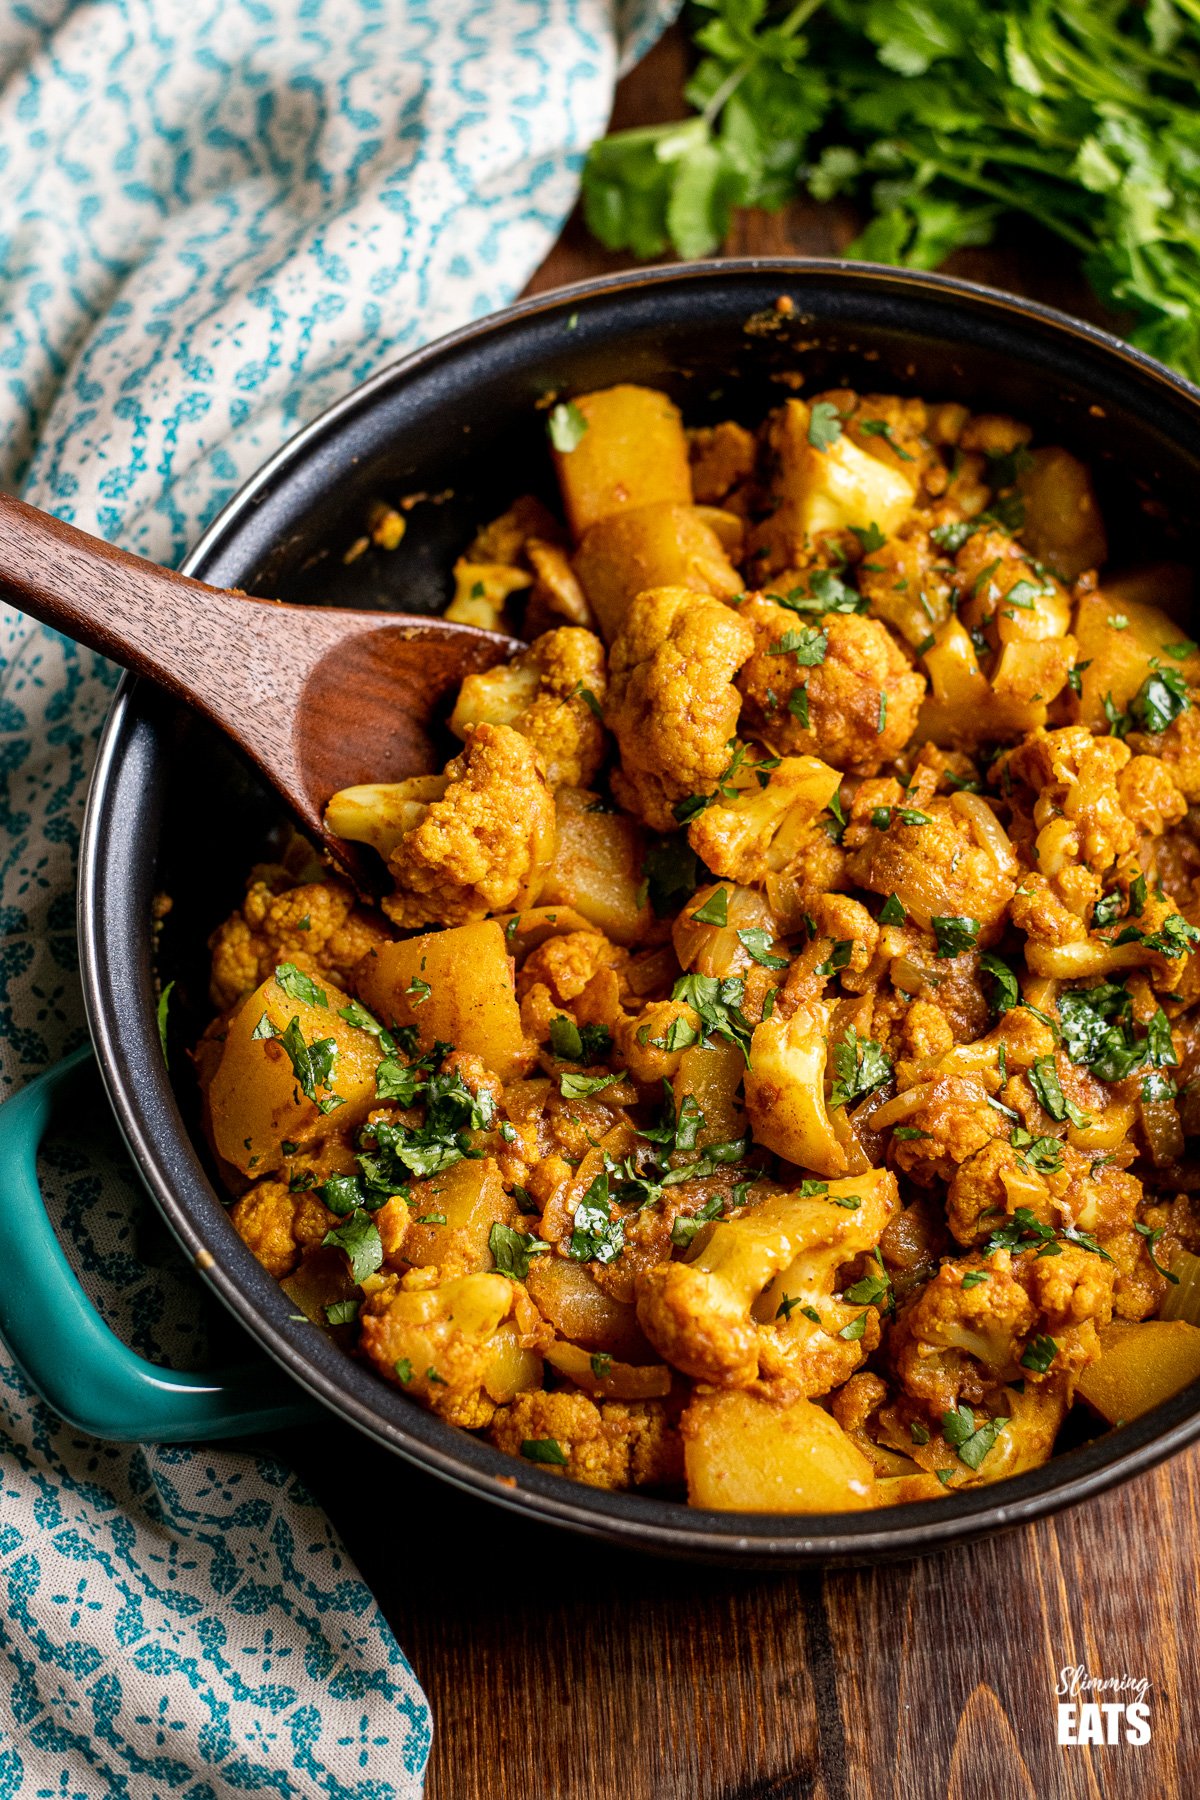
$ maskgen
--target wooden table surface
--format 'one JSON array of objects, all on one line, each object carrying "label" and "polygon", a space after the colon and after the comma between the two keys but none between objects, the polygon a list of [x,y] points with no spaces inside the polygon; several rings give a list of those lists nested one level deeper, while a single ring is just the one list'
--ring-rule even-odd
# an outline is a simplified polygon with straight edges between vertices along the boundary
[{"label": "wooden table surface", "polygon": [[[284,1445],[330,1510],[430,1696],[435,1724],[427,1800],[951,1800],[1153,1800],[1200,1795],[1200,1656],[1197,1645],[1200,1450],[1191,1451],[1096,1502],[1018,1532],[920,1561],[806,1577],[765,1577],[643,1560],[510,1516],[412,1471],[344,1427]],[[1147,1746],[1057,1746],[1058,1672],[1080,1664],[1094,1676],[1146,1678],[1152,1736]],[[836,255],[854,234],[854,220],[837,209],[798,205],[775,217],[739,218],[726,250]],[[954,271],[1090,311],[1076,277],[1041,243],[959,256]],[[621,125],[680,115],[685,44],[675,32],[621,85],[616,118]],[[576,219],[532,282],[531,292],[624,265],[591,243]]]}]

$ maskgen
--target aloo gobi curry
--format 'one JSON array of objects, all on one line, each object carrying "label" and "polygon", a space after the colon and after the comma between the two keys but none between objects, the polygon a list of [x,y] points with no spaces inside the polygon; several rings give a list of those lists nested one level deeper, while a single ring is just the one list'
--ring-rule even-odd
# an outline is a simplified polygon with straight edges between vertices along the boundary
[{"label": "aloo gobi curry", "polygon": [[327,810],[333,831],[377,850],[392,886],[377,912],[320,870],[262,868],[212,942],[214,1021],[196,1051],[212,1145],[230,1187],[235,1230],[305,1316],[420,1404],[525,1461],[605,1489],[651,1488],[704,1507],[812,1513],[934,1499],[1042,1465],[1073,1411],[1070,1442],[1137,1415],[1200,1375],[1200,1216],[1184,1145],[1200,1119],[1200,648],[1186,636],[1181,570],[1163,565],[1108,579],[1105,529],[1087,467],[1016,420],[947,403],[839,390],[788,399],[756,429],[731,421],[690,431],[664,393],[623,384],[557,404],[546,418],[562,508],[526,496],[480,531],[457,565],[448,618],[516,631],[528,645],[510,664],[465,679],[448,723],[461,746],[439,775],[338,793]]}]

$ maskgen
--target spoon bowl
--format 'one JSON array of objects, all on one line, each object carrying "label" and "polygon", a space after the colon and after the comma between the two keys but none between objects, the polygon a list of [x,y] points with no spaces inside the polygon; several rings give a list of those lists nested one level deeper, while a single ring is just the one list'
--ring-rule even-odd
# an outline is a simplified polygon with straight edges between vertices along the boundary
[{"label": "spoon bowl", "polygon": [[209,586],[121,550],[21,501],[0,495],[0,594],[30,615],[151,680],[223,730],[276,788],[302,829],[367,895],[379,890],[381,870],[377,860],[327,830],[324,809],[338,789],[366,782],[393,782],[438,771],[444,760],[435,742],[439,715],[466,675],[493,667],[523,647],[507,636],[435,618],[291,605]]}]

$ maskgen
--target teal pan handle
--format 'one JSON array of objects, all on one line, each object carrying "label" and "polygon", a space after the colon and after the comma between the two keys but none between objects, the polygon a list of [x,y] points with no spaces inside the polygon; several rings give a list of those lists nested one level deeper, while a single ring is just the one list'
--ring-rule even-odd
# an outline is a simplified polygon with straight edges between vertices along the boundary
[{"label": "teal pan handle", "polygon": [[92,1305],[67,1261],[45,1210],[37,1178],[37,1152],[58,1098],[91,1064],[91,1050],[84,1047],[47,1071],[0,1106],[0,1336],[33,1389],[70,1425],[101,1439],[163,1443],[250,1435],[312,1420],[319,1410],[283,1372],[264,1358],[201,1373],[184,1373],[158,1366],[136,1355],[113,1334]]}]

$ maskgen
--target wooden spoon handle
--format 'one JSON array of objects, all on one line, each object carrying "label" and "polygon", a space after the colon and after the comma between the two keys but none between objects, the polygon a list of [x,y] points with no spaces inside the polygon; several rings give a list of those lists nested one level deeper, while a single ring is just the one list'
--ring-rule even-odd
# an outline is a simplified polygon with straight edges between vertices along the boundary
[{"label": "wooden spoon handle", "polygon": [[236,631],[248,609],[241,597],[214,589],[109,544],[10,496],[0,496],[0,594],[33,617],[188,698],[194,697],[186,674],[209,666],[214,656],[229,669],[230,631]]}]

